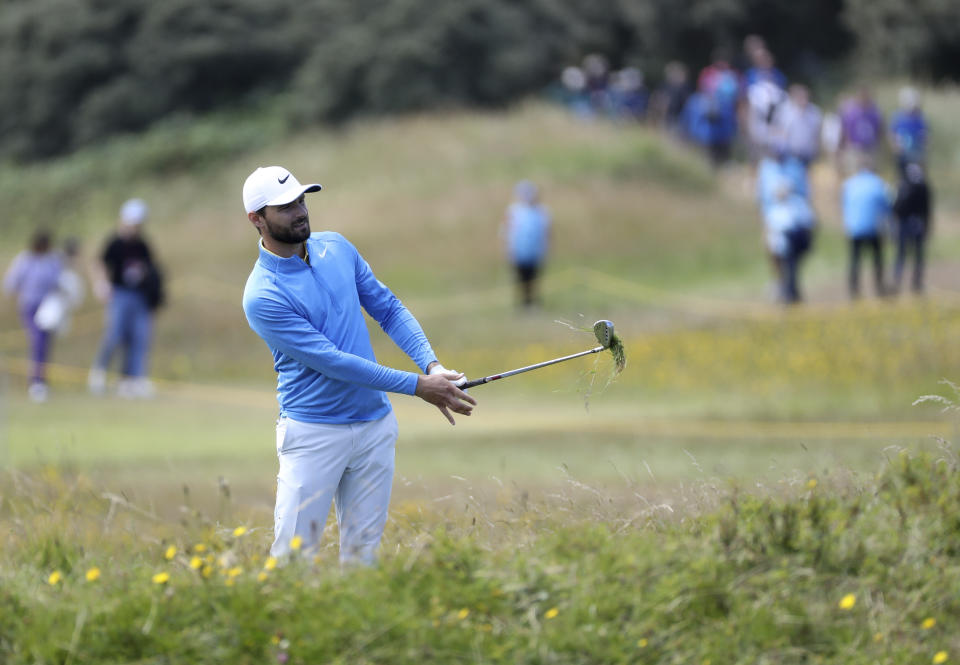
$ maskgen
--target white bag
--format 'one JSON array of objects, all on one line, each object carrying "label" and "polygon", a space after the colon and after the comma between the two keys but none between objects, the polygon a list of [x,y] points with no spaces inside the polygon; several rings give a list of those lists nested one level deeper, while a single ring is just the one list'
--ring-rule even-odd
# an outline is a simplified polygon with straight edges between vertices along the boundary
[{"label": "white bag", "polygon": [[56,290],[47,294],[43,299],[34,316],[34,321],[41,330],[48,331],[57,331],[65,321],[67,312],[67,306],[63,294]]}]

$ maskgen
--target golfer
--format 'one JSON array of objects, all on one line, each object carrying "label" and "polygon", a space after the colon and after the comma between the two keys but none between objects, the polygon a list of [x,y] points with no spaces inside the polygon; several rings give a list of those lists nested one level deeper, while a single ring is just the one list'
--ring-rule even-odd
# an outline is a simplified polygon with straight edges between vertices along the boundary
[{"label": "golfer", "polygon": [[[246,283],[242,303],[249,325],[266,343],[274,356],[280,414],[277,424],[278,479],[272,556],[286,554],[294,537],[300,537],[304,549],[318,546],[333,500],[340,530],[340,563],[373,563],[385,524],[392,485],[397,424],[386,391],[414,395],[436,406],[453,425],[453,414],[470,415],[476,400],[456,386],[466,377],[440,365],[419,323],[374,273],[354,246],[335,231],[312,233],[304,193],[320,191],[320,184],[302,185],[285,167],[260,167],[247,178],[242,191],[247,217],[260,234],[258,259]],[[361,309],[367,312],[424,373],[402,371],[377,364]]]}]

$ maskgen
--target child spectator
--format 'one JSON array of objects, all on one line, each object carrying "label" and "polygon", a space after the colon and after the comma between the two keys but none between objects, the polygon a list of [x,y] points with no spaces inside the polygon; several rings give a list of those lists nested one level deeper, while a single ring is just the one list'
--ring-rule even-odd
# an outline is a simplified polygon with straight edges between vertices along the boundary
[{"label": "child spectator", "polygon": [[32,236],[28,249],[19,253],[14,259],[3,280],[4,292],[17,297],[18,312],[29,342],[31,366],[28,391],[29,398],[37,403],[46,401],[49,393],[46,377],[46,365],[50,349],[51,333],[37,325],[36,318],[37,311],[45,297],[56,289],[63,265],[62,257],[52,249],[51,234],[45,230],[38,230]]},{"label": "child spectator", "polygon": [[775,197],[765,211],[764,218],[767,249],[774,263],[779,279],[778,297],[783,304],[794,304],[801,300],[798,277],[800,263],[811,247],[815,218],[813,211],[805,197],[793,191],[792,182],[786,178],[781,178],[776,187]]}]

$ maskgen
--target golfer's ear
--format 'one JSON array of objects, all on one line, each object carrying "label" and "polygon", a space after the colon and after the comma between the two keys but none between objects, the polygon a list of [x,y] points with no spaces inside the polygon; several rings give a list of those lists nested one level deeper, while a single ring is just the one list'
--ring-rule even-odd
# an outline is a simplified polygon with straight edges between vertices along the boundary
[{"label": "golfer's ear", "polygon": [[248,218],[251,223],[259,230],[262,226],[263,220],[262,216],[257,211],[253,211],[248,213]]}]

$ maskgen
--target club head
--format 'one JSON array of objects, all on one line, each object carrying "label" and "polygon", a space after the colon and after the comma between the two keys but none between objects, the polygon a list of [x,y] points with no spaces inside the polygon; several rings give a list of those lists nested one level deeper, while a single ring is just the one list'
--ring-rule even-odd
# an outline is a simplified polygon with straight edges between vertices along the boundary
[{"label": "club head", "polygon": [[602,346],[604,348],[609,348],[614,334],[614,323],[608,320],[599,320],[593,325],[593,330],[598,341]]}]

